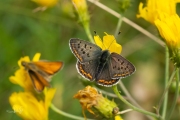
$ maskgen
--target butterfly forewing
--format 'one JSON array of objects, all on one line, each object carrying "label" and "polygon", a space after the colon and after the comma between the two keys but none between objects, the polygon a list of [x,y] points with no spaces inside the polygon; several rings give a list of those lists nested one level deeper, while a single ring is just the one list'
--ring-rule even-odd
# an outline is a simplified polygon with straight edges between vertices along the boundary
[{"label": "butterfly forewing", "polygon": [[63,62],[58,62],[60,61],[55,62],[45,61],[40,61],[36,62],[33,62],[36,66],[37,67],[41,70],[45,72],[49,75],[52,75],[59,71],[62,67],[63,66]]},{"label": "butterfly forewing", "polygon": [[[109,69],[110,71],[109,66],[110,68],[109,63],[107,63],[103,66],[102,71],[102,72],[99,73],[96,79],[96,83],[100,85],[109,87],[116,84],[119,80],[120,79],[112,79],[110,75],[110,73]],[[101,67],[102,67],[102,66],[98,66]]]},{"label": "butterfly forewing", "polygon": [[91,60],[98,59],[96,58],[100,57],[101,53],[102,53],[102,49],[96,45],[86,41],[81,40],[76,38],[72,38],[71,40],[70,38],[70,47],[73,54],[75,55],[79,62],[83,63],[85,62],[89,62]]},{"label": "butterfly forewing", "polygon": [[128,76],[135,72],[135,68],[134,65],[120,55],[116,53],[111,53],[109,65],[111,68],[110,67],[110,72],[111,78],[115,79],[119,78],[123,78]]}]

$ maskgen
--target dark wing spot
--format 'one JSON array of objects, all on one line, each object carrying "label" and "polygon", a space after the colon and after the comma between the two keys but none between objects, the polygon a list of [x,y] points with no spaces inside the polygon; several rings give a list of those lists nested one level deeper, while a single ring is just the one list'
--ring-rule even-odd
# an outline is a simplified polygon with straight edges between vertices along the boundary
[{"label": "dark wing spot", "polygon": [[124,60],[121,64],[122,66],[124,64]]},{"label": "dark wing spot", "polygon": [[83,51],[83,54],[85,54],[85,51]]},{"label": "dark wing spot", "polygon": [[87,53],[87,57],[90,57],[89,53]]}]

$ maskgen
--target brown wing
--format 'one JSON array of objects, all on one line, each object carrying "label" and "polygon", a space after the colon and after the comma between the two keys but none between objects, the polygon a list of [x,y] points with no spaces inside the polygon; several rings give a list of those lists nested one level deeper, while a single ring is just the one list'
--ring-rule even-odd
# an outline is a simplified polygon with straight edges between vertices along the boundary
[{"label": "brown wing", "polygon": [[109,65],[110,65],[110,74],[111,78],[116,79],[124,78],[131,75],[131,74],[135,72],[136,69],[135,68],[133,64],[128,61],[128,60],[124,58],[120,55],[116,53],[111,53],[111,57]]},{"label": "brown wing", "polygon": [[91,81],[94,81],[95,77],[96,66],[97,67],[98,66],[98,62],[91,60],[90,62],[86,62],[83,64],[81,64],[78,60],[76,66],[76,67],[79,74],[85,78]]},{"label": "brown wing", "polygon": [[88,62],[92,60],[97,59],[101,54],[102,53],[102,49],[98,46],[92,43],[82,40],[75,38],[71,38],[69,42],[70,48],[72,52],[78,60],[79,62],[83,63]]},{"label": "brown wing", "polygon": [[97,84],[98,84],[102,86],[110,87],[118,83],[119,81],[119,79],[115,79],[111,78],[109,68],[109,63],[106,63],[103,68],[101,73],[98,74],[100,75],[98,75],[96,80],[95,80]]},{"label": "brown wing", "polygon": [[60,61],[55,62],[43,61],[39,61],[37,62],[33,62],[39,69],[45,72],[50,75],[52,75],[59,71],[62,67],[63,66],[63,62],[58,62]]},{"label": "brown wing", "polygon": [[36,91],[41,92],[42,92],[45,86],[48,87],[50,87],[50,83],[46,80],[40,75],[37,73],[30,70],[28,72],[32,81],[34,87]]}]

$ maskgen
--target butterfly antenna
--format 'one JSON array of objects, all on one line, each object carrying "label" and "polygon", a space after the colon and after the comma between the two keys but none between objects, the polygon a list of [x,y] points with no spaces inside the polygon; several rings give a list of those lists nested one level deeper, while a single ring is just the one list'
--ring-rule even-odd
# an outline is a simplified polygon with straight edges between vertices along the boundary
[{"label": "butterfly antenna", "polygon": [[118,34],[119,36],[121,33],[121,31],[119,31]]},{"label": "butterfly antenna", "polygon": [[[116,38],[112,40],[108,48],[108,50],[114,41],[115,39],[116,41],[117,36],[114,37]],[[119,31],[118,33],[118,37],[120,35],[121,31]]]},{"label": "butterfly antenna", "polygon": [[94,29],[94,34],[97,35],[97,33]]}]

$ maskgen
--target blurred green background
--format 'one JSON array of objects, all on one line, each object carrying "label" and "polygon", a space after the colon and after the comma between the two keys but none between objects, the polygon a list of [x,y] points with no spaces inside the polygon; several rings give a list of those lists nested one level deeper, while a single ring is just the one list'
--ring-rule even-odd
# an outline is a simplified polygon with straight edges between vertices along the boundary
[{"label": "blurred green background", "polygon": [[[53,79],[51,83],[53,87],[57,88],[55,96],[53,100],[53,104],[65,112],[75,115],[83,117],[81,105],[79,104],[78,100],[73,99],[73,95],[85,87],[85,84],[94,84],[87,81],[82,81],[81,78],[75,69],[76,59],[70,51],[68,43],[70,38],[78,38],[88,40],[87,36],[80,22],[79,22],[77,14],[70,0],[59,0],[57,5],[44,11],[33,12],[38,6],[37,4],[29,0],[1,0],[0,7],[0,83],[0,120],[22,120],[16,114],[7,112],[7,110],[12,110],[8,100],[10,95],[14,92],[17,92],[23,90],[17,85],[13,84],[9,81],[9,77],[13,75],[18,68],[17,61],[24,56],[28,56],[32,59],[36,52],[41,52],[41,59],[53,61],[63,61],[65,65],[63,69],[53,77]],[[123,46],[122,55],[132,62],[136,67],[136,72],[131,76],[122,80],[129,91],[141,106],[147,110],[154,111],[153,106],[157,105],[159,99],[162,94],[164,81],[164,69],[165,53],[164,48],[157,43],[129,25],[123,22],[120,29],[121,33],[117,38],[117,42]],[[91,33],[95,30],[101,38],[105,32],[114,35],[118,21],[117,18],[91,3],[87,2],[90,16],[90,21]],[[124,16],[141,26],[153,34],[159,36],[156,28],[146,21],[142,19],[137,19],[136,15],[138,11],[138,7],[140,0],[131,1],[131,6],[124,12]],[[116,0],[101,0],[100,2],[114,10],[120,13],[120,3]],[[137,120],[146,120],[147,118],[142,114],[135,112],[132,112],[122,115],[125,120],[132,120],[136,116]],[[71,119],[58,114],[49,109],[49,120],[71,120]],[[116,102],[121,110],[129,108],[119,100],[114,98]],[[178,105],[172,117],[172,120],[178,120],[180,117],[177,113],[179,112]],[[107,88],[96,86],[99,88],[113,93],[111,88]],[[86,111],[87,118],[94,118],[96,117]],[[174,92],[172,89],[169,102],[172,100]],[[113,99],[113,98],[109,97],[109,99]]]}]

